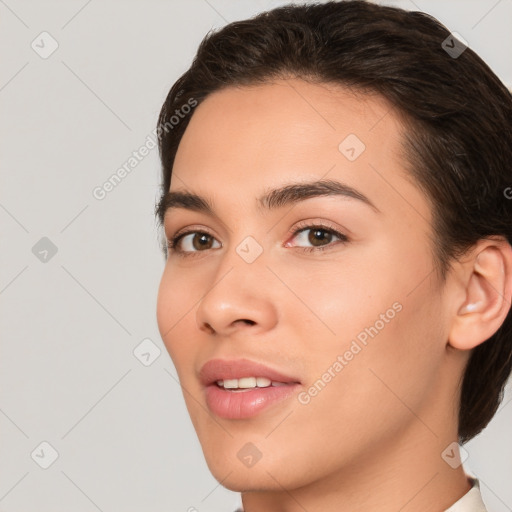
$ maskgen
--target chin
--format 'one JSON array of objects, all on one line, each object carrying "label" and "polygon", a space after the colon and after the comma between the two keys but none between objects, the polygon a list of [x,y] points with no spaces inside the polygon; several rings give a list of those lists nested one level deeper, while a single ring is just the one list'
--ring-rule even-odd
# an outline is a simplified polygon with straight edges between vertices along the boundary
[{"label": "chin", "polygon": [[260,459],[255,462],[248,459],[246,463],[243,462],[244,455],[251,452],[250,443],[249,446],[241,449],[229,449],[224,446],[225,449],[214,449],[204,453],[207,465],[212,475],[223,487],[234,492],[263,491],[279,491],[283,488],[297,488],[310,482],[312,477],[308,472],[307,468],[300,469],[297,465],[291,467],[285,462],[287,458],[278,453],[274,453],[275,456],[266,456],[262,454]]},{"label": "chin", "polygon": [[231,491],[236,492],[263,491],[275,491],[282,490],[282,485],[278,471],[268,471],[277,477],[276,479],[272,478],[262,467],[258,472],[255,468],[242,468],[233,466],[229,467],[215,464],[212,465],[208,464],[210,471],[215,479],[225,488]]}]

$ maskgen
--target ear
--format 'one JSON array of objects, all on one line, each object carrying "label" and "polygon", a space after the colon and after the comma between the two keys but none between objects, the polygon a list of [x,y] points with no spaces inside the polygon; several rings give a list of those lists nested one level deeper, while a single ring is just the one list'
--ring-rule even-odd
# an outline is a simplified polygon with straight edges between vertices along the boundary
[{"label": "ear", "polygon": [[450,346],[461,350],[470,350],[487,340],[496,333],[505,320],[511,307],[512,285],[512,247],[503,237],[482,239],[474,247],[470,255],[461,266],[459,273],[460,299],[455,305],[457,312],[453,319],[448,340]]}]

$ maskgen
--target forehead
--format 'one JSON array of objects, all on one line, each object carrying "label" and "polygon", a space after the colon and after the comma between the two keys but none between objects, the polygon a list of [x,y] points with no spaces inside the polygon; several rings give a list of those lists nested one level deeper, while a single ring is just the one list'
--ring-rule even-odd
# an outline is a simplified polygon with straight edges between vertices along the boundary
[{"label": "forehead", "polygon": [[[297,79],[282,79],[274,82],[244,87],[228,87],[210,94],[195,110],[179,145],[175,160],[175,171],[192,163],[196,166],[195,173],[221,161],[225,170],[231,166],[270,167],[272,161],[282,169],[289,163],[295,165],[301,161],[309,168],[312,160],[320,158],[318,166],[328,160],[333,164],[347,158],[340,152],[339,146],[350,134],[353,141],[359,140],[358,152],[364,147],[363,158],[370,153],[379,153],[382,159],[398,148],[400,126],[391,112],[391,106],[380,96],[371,96],[330,84],[313,84]],[[354,159],[346,168],[358,166]]]},{"label": "forehead", "polygon": [[391,105],[382,97],[351,90],[336,84],[315,84],[296,79],[282,79],[254,86],[227,87],[211,94],[196,108],[179,145],[174,164],[170,190],[186,190],[235,202],[239,198],[244,207],[252,197],[254,201],[263,191],[300,178],[307,180],[324,178],[338,180],[363,192],[380,209],[394,207],[398,215],[411,214],[411,204],[424,220],[429,219],[429,210],[422,192],[410,182],[400,144],[403,127]]},{"label": "forehead", "polygon": [[376,94],[370,95],[338,85],[321,83],[315,84],[296,79],[281,79],[273,82],[243,87],[226,87],[209,95],[196,109],[179,146],[185,146],[188,138],[200,136],[202,146],[215,145],[222,141],[226,143],[232,142],[232,155],[236,148],[234,142],[245,141],[245,152],[252,145],[281,149],[284,157],[287,149],[292,147],[296,152],[298,144],[308,150],[317,146],[321,140],[332,149],[338,150],[336,142],[343,136],[352,133],[374,145],[380,139],[378,126],[385,120],[383,128],[389,136],[387,144],[399,138],[400,125],[392,112],[392,106],[382,97]]}]

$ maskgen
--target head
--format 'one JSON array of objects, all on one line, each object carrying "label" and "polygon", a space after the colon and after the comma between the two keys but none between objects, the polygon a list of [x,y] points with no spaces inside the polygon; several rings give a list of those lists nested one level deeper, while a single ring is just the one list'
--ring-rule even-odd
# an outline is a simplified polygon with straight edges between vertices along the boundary
[{"label": "head", "polygon": [[[455,58],[442,47],[451,32],[429,15],[354,0],[313,5],[285,6],[227,26],[205,37],[189,70],[172,87],[159,114],[158,129],[162,167],[162,194],[155,211],[168,239],[184,234],[171,251],[164,247],[166,262],[159,291],[157,318],[162,338],[175,364],[189,412],[211,471],[220,479],[236,467],[228,487],[242,490],[249,482],[240,470],[240,451],[258,449],[262,460],[250,471],[253,485],[269,486],[278,464],[282,486],[307,484],[307,475],[349,468],[393,447],[403,438],[443,442],[451,436],[463,444],[480,432],[495,414],[512,367],[512,317],[510,313],[512,242],[512,96],[491,70],[469,47]],[[291,374],[300,382],[296,396],[249,419],[220,419],[208,411],[198,371],[209,358],[250,358]],[[169,199],[168,191],[193,194]],[[205,199],[214,211],[205,210]]]}]

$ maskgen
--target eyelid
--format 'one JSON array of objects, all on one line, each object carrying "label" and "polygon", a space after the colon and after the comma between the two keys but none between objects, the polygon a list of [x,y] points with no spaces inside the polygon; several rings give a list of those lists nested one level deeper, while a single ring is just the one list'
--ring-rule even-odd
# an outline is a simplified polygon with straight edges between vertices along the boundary
[{"label": "eyelid", "polygon": [[175,231],[169,228],[165,230],[165,238],[170,241],[179,237],[182,235],[201,232],[213,237],[218,240],[220,240],[216,233],[216,231],[202,224],[191,224],[181,228]]},{"label": "eyelid", "polygon": [[300,231],[309,229],[320,228],[330,231],[336,232],[348,238],[348,235],[343,234],[348,230],[346,230],[340,226],[339,226],[328,221],[322,220],[306,219],[308,220],[303,220],[296,223],[292,226],[286,236],[290,236],[292,235],[296,236]]},{"label": "eyelid", "polygon": [[203,232],[215,237],[217,235],[214,235],[210,229],[205,227],[201,225],[190,225],[185,227],[178,230],[171,236],[168,238],[176,238],[184,234],[189,234],[192,232]]}]

